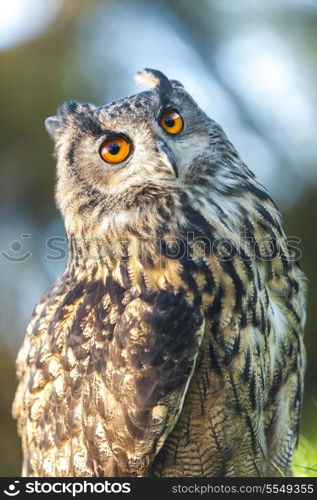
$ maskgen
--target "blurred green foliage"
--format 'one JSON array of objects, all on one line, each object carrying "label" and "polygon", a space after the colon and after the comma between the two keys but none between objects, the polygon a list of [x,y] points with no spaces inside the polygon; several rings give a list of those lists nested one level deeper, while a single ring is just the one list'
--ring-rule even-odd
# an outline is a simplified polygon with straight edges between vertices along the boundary
[{"label": "blurred green foliage", "polygon": [[0,476],[19,476],[21,471],[21,447],[20,440],[17,435],[16,427],[16,423],[11,416],[11,410],[12,400],[16,387],[15,366],[14,357],[11,352],[0,348],[0,374],[1,382],[0,397],[1,401],[0,410],[0,440],[1,444],[0,463]]},{"label": "blurred green foliage", "polygon": [[298,447],[294,454],[293,459],[293,472],[294,476],[299,477],[317,477],[317,455],[316,451],[317,443],[316,438],[313,442],[301,436]]}]

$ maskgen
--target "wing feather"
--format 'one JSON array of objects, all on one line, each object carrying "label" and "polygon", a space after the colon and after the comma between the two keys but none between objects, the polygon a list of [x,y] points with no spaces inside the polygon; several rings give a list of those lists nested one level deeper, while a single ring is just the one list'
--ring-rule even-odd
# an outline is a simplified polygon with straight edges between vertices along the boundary
[{"label": "wing feather", "polygon": [[15,400],[13,414],[18,420],[24,451],[23,476],[146,475],[154,459],[177,420],[194,367],[203,332],[203,315],[198,307],[189,302],[184,293],[162,290],[134,298],[114,282],[106,288],[102,282],[79,283],[63,280],[54,285],[37,308],[28,328],[25,340],[18,357],[18,375],[20,381]]}]

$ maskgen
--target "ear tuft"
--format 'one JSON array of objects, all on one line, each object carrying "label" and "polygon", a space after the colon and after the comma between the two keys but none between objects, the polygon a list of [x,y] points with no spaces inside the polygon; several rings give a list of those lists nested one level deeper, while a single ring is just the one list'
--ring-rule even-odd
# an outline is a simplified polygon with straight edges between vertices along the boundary
[{"label": "ear tuft", "polygon": [[184,89],[184,87],[182,83],[177,80],[170,80],[171,83],[173,87],[177,88],[181,88]]},{"label": "ear tuft", "polygon": [[50,137],[54,138],[58,135],[58,131],[61,127],[60,121],[58,116],[52,116],[47,118],[46,118],[44,123],[47,131]]},{"label": "ear tuft", "polygon": [[166,98],[171,94],[173,89],[169,80],[163,73],[157,70],[153,69],[145,68],[143,72],[138,72],[135,78],[136,82],[144,87],[149,88],[153,88],[158,89],[160,95],[162,100]]},{"label": "ear tuft", "polygon": [[68,101],[59,107],[55,116],[48,117],[45,121],[45,126],[48,133],[53,139],[56,139],[61,131],[63,130],[68,120],[69,116],[75,113],[79,105],[76,101]]},{"label": "ear tuft", "polygon": [[145,71],[140,71],[135,75],[134,79],[137,84],[143,88],[150,89],[155,87],[159,85],[159,80],[155,74],[154,73],[147,70],[143,70]]}]

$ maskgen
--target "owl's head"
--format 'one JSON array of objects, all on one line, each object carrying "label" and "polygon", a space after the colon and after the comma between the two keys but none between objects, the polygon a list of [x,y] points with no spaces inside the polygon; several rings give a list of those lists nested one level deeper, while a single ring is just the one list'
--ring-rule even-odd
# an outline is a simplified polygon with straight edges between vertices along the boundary
[{"label": "owl's head", "polygon": [[138,211],[142,206],[157,202],[164,193],[174,191],[181,192],[184,186],[194,184],[204,171],[213,172],[227,163],[223,155],[235,155],[234,149],[227,140],[221,128],[202,111],[180,83],[169,79],[159,71],[147,69],[136,77],[150,89],[100,107],[89,104],[81,104],[73,101],[66,103],[59,108],[57,115],[46,119],[46,128],[55,141],[57,161],[57,181],[56,198],[67,225],[74,224],[74,220],[88,220],[125,211]]}]

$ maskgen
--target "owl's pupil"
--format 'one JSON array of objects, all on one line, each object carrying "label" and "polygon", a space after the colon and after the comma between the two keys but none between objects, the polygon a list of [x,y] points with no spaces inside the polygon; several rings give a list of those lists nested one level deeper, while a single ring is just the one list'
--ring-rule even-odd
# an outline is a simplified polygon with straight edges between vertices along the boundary
[{"label": "owl's pupil", "polygon": [[175,122],[173,118],[171,117],[166,117],[165,122],[166,126],[170,128],[174,126],[175,124]]},{"label": "owl's pupil", "polygon": [[118,144],[114,143],[109,145],[108,152],[112,155],[116,155],[118,154],[120,150],[120,146]]}]

